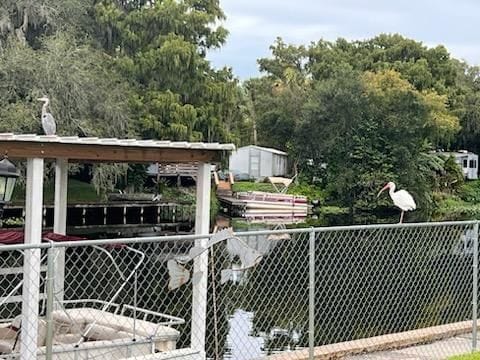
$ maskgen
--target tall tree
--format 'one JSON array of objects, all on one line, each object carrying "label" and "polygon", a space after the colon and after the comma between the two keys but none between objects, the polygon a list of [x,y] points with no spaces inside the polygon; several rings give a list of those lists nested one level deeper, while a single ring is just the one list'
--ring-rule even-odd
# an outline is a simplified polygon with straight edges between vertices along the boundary
[{"label": "tall tree", "polygon": [[[430,170],[426,171],[430,163],[423,160],[423,155],[431,149],[428,142],[432,134],[447,130],[443,128],[443,122],[432,121],[438,109],[432,108],[430,99],[416,89],[398,73],[392,70],[377,73],[367,72],[363,74],[352,70],[347,70],[317,84],[304,109],[304,119],[297,131],[298,148],[301,153],[314,159],[316,164],[327,163],[328,187],[332,195],[353,209],[368,210],[376,207],[375,194],[380,185],[387,180],[394,181],[407,187],[413,191],[423,208],[429,207],[431,200],[428,195],[431,188]],[[422,172],[418,171],[423,165]]]},{"label": "tall tree", "polygon": [[298,160],[300,167],[307,170],[307,160],[313,160],[318,174],[324,177],[329,195],[354,209],[368,210],[376,207],[375,191],[386,179],[395,181],[413,191],[424,210],[431,204],[430,191],[437,186],[436,174],[440,171],[445,161],[428,153],[432,148],[451,144],[460,128],[460,120],[464,104],[461,100],[455,72],[458,67],[443,47],[429,48],[420,43],[395,35],[382,35],[370,40],[349,42],[341,38],[334,43],[322,40],[307,47],[288,45],[278,38],[271,48],[273,57],[259,60],[260,68],[267,76],[247,81],[247,86],[255,92],[255,112],[259,127],[259,143],[288,150],[293,159]]},{"label": "tall tree", "polygon": [[296,173],[301,161],[305,161],[305,157],[297,151],[295,133],[297,127],[301,120],[302,109],[312,85],[305,65],[307,53],[303,46],[298,47],[286,44],[281,38],[277,38],[275,42],[270,48],[273,58],[258,59],[260,70],[266,74],[264,78],[248,80],[245,84],[251,104],[250,114],[255,115],[255,131],[258,135],[258,144],[289,151],[290,156],[293,161],[293,168]]},{"label": "tall tree", "polygon": [[[225,41],[227,33],[217,22],[225,17],[217,0],[94,0],[90,1],[78,0],[6,0],[0,3],[0,118],[2,131],[40,132],[39,112],[40,107],[35,98],[45,95],[51,98],[51,110],[58,122],[58,134],[65,135],[165,138],[175,140],[239,141],[244,124],[243,95],[230,69],[214,70],[204,56],[208,50],[220,47]],[[95,170],[93,177],[99,188],[110,188],[118,175],[126,170],[123,166]]]},{"label": "tall tree", "polygon": [[179,140],[238,141],[238,137],[231,133],[235,123],[242,119],[239,108],[241,100],[237,82],[229,69],[213,70],[205,57],[207,50],[220,47],[225,41],[228,32],[216,23],[225,17],[217,0],[186,0],[182,1],[164,0],[144,2],[140,1],[129,2],[109,0],[99,1],[96,7],[96,17],[103,34],[103,43],[106,50],[117,59],[119,66],[126,77],[139,91],[132,101],[141,134],[146,137],[167,138]]},{"label": "tall tree", "polygon": [[477,66],[470,66],[463,62],[457,62],[457,76],[456,87],[450,91],[449,100],[455,108],[455,113],[460,119],[461,130],[458,137],[453,141],[458,148],[467,149],[476,153],[480,152],[480,68]]},{"label": "tall tree", "polygon": [[130,90],[116,73],[109,68],[109,60],[100,52],[93,50],[89,46],[77,44],[75,39],[65,34],[47,37],[40,43],[40,48],[36,50],[12,40],[0,55],[0,119],[0,131],[30,132],[41,133],[40,116],[40,104],[36,99],[46,94],[51,100],[51,111],[54,115],[58,124],[58,135],[104,136],[124,137],[131,133],[130,114],[124,100],[128,97]]},{"label": "tall tree", "polygon": [[38,46],[40,37],[46,35],[50,35],[62,29],[79,30],[86,31],[88,22],[88,12],[91,5],[87,2],[80,0],[67,0],[63,1],[49,0],[5,0],[0,3],[0,51],[9,37],[13,37],[22,44],[28,44],[32,46]]}]

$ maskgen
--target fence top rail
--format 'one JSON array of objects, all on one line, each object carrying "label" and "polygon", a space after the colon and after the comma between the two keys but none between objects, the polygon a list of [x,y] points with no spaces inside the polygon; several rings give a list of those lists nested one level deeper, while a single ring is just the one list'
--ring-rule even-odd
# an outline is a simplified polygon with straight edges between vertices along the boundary
[{"label": "fence top rail", "polygon": [[[0,252],[5,251],[9,251],[33,249],[64,248],[69,247],[94,246],[103,246],[128,244],[159,243],[170,241],[187,242],[211,237],[214,234],[207,234],[203,235],[182,235],[164,236],[119,238],[57,242],[50,241],[39,244],[26,244],[0,245]],[[384,224],[362,225],[337,226],[321,227],[313,227],[289,229],[267,230],[236,232],[234,236],[243,237],[248,236],[278,234],[293,234],[314,232],[318,233],[342,231],[375,230],[379,229],[414,228],[420,228],[450,226],[466,226],[480,224],[480,220],[473,220],[469,221],[457,221],[435,222]]]},{"label": "fence top rail", "polygon": [[314,232],[318,233],[325,232],[348,231],[365,230],[387,229],[404,228],[423,228],[430,227],[453,226],[466,226],[480,224],[480,220],[471,220],[467,221],[456,221],[434,222],[408,223],[382,224],[360,225],[332,226],[318,227],[314,227],[291,229],[266,230],[256,231],[236,232],[235,235],[238,236],[261,235],[288,233],[292,234],[297,233]]}]

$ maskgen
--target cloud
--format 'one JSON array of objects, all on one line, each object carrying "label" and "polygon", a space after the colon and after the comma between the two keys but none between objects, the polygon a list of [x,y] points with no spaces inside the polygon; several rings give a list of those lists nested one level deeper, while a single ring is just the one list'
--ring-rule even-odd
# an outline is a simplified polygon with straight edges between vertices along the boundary
[{"label": "cloud", "polygon": [[429,45],[443,44],[457,57],[466,59],[469,63],[479,63],[480,55],[476,25],[480,17],[480,2],[472,0],[443,1],[425,0],[410,0],[396,1],[374,0],[365,1],[351,0],[299,0],[295,1],[279,0],[221,0],[221,5],[228,17],[224,25],[230,32],[227,45],[219,51],[211,53],[209,57],[216,66],[228,65],[233,67],[235,73],[244,78],[257,75],[256,59],[269,55],[269,47],[278,35],[286,41],[297,44],[306,44],[321,39],[334,40],[340,36],[350,40],[370,38],[380,33],[399,33]]},{"label": "cloud", "polygon": [[303,24],[291,23],[277,23],[268,18],[254,15],[240,15],[235,17],[225,25],[229,30],[231,34],[236,40],[240,38],[257,40],[260,39],[274,39],[280,36],[292,42],[303,42],[307,39],[313,39],[321,37],[325,34],[332,34],[336,31],[332,26],[323,24],[307,23]]},{"label": "cloud", "polygon": [[457,44],[453,43],[446,47],[453,56],[466,61],[471,64],[480,64],[480,48],[478,44],[472,43],[467,43],[463,44],[461,43]]}]

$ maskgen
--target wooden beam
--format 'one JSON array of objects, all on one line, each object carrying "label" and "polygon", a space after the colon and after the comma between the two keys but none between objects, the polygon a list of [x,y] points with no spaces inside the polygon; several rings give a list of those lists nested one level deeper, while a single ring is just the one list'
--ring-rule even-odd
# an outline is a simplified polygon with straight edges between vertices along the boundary
[{"label": "wooden beam", "polygon": [[0,154],[7,154],[11,158],[46,158],[50,159],[63,158],[67,159],[71,162],[111,162],[148,163],[156,162],[163,163],[219,162],[222,151],[216,150],[166,148],[129,146],[119,145],[102,145],[58,143],[18,141],[0,141]]}]

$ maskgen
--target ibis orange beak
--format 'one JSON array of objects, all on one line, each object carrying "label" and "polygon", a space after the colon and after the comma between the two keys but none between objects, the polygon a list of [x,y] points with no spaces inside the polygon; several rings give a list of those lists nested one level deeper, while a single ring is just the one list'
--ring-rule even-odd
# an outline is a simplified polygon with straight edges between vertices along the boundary
[{"label": "ibis orange beak", "polygon": [[377,195],[377,198],[380,196],[382,192],[389,188],[389,184],[386,184],[379,192]]}]

